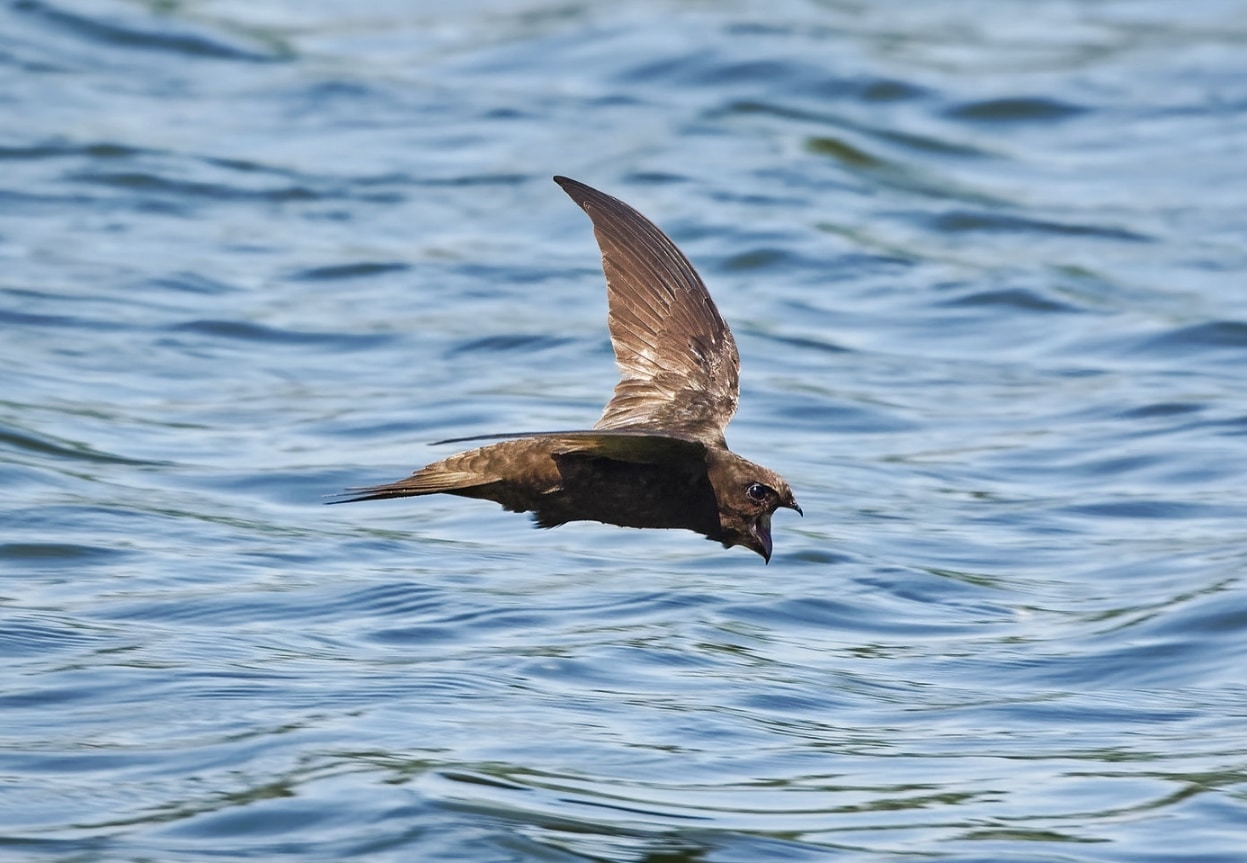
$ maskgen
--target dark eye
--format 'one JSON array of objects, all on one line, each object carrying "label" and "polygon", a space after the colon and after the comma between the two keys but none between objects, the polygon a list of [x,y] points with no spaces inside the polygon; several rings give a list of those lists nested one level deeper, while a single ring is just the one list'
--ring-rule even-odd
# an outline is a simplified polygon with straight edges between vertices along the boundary
[{"label": "dark eye", "polygon": [[752,483],[746,490],[746,494],[752,501],[760,503],[765,501],[770,490],[769,488],[759,483]]}]

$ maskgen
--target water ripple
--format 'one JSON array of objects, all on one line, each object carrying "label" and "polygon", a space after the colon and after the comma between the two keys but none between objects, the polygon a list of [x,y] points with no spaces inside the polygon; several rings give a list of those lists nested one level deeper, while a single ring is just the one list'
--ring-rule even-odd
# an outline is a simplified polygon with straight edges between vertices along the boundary
[{"label": "water ripple", "polygon": [[207,337],[213,340],[223,339],[274,344],[317,346],[329,346],[344,350],[360,350],[375,347],[391,340],[389,336],[377,334],[363,335],[351,335],[338,332],[303,332],[281,329],[249,322],[221,320],[200,320],[180,323],[167,328],[169,332],[189,333]]},{"label": "water ripple", "polygon": [[1008,97],[974,101],[955,105],[945,110],[945,115],[953,119],[981,123],[1036,123],[1047,124],[1076,117],[1086,111],[1084,107],[1045,97]]},{"label": "water ripple", "polygon": [[35,17],[65,32],[102,45],[122,49],[136,48],[193,57],[252,62],[269,62],[285,58],[280,54],[251,45],[231,44],[219,33],[188,33],[188,22],[152,17],[121,23],[111,16],[93,16],[66,10],[63,5],[39,0],[19,0],[11,5],[15,10]]}]

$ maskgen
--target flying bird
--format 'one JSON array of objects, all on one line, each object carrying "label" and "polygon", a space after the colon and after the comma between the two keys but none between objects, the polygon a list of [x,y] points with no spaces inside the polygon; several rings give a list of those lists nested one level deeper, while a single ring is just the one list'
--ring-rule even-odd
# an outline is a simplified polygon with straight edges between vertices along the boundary
[{"label": "flying bird", "polygon": [[495,501],[510,511],[533,513],[537,527],[549,528],[580,519],[636,528],[688,529],[728,547],[745,546],[769,561],[772,553],[771,517],[779,506],[802,512],[783,477],[728,450],[724,432],[736,409],[739,395],[739,355],[732,335],[691,263],[660,229],[626,203],[572,179],[556,175],[553,180],[589,215],[601,251],[607,286],[609,330],[621,378],[599,421],[589,430],[490,435],[441,441],[445,444],[489,439],[498,441],[432,463],[406,478],[389,484],[349,489],[335,504],[443,493]]}]

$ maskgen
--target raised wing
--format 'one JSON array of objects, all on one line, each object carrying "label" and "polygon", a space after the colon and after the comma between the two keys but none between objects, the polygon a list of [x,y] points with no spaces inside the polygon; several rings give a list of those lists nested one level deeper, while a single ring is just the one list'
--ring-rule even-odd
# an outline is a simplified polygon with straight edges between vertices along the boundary
[{"label": "raised wing", "polygon": [[643,429],[667,432],[711,445],[724,445],[724,429],[736,410],[739,387],[739,357],[733,338],[696,271],[672,241],[650,221],[622,201],[566,177],[553,178],[590,217],[602,255],[607,285],[610,335],[622,378],[595,429]]}]

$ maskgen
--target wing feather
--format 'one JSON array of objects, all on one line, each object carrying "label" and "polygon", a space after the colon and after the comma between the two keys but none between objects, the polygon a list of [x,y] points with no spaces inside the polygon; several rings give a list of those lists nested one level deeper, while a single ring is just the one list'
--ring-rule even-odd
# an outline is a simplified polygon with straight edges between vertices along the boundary
[{"label": "wing feather", "polygon": [[621,378],[595,429],[637,428],[668,432],[714,445],[723,445],[724,430],[736,410],[739,390],[739,355],[732,335],[691,263],[659,228],[624,202],[564,176],[553,178],[590,217],[601,252],[607,284],[610,333]]}]

